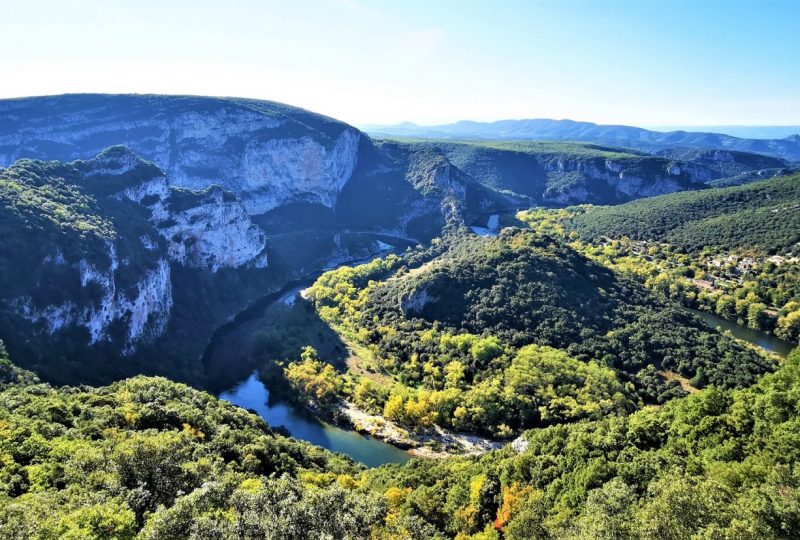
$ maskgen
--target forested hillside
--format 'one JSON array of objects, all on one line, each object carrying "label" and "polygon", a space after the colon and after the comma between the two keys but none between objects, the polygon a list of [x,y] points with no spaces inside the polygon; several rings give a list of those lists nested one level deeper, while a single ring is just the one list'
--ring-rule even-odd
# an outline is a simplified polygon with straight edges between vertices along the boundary
[{"label": "forested hillside", "polygon": [[75,538],[194,538],[229,537],[291,539],[314,537],[347,538],[543,538],[686,538],[695,534],[713,538],[792,538],[800,523],[800,481],[794,471],[800,458],[798,403],[800,396],[800,352],[795,351],[774,374],[765,375],[754,387],[733,391],[710,388],[692,396],[635,413],[529,431],[507,447],[480,457],[419,461],[365,471],[345,459],[275,433],[258,417],[198,391],[163,379],[138,377],[103,388],[51,388],[12,368],[0,347],[3,380],[0,403],[0,536],[16,539]]},{"label": "forested hillside", "polygon": [[709,383],[724,388],[751,385],[759,375],[774,369],[774,361],[705,326],[700,320],[652,294],[632,280],[620,277],[548,236],[508,228],[497,239],[484,239],[458,233],[431,247],[324,274],[306,293],[322,319],[354,353],[343,376],[330,369],[312,353],[286,358],[287,350],[268,344],[263,352],[265,359],[299,360],[286,368],[286,377],[296,390],[324,408],[343,398],[366,410],[416,430],[434,425],[506,438],[521,429],[625,411],[685,394],[675,376],[700,387]]},{"label": "forested hillside", "polygon": [[536,229],[569,240],[572,247],[609,268],[633,277],[657,292],[687,306],[700,309],[758,330],[770,332],[783,339],[796,343],[800,340],[800,175],[791,175],[743,186],[711,189],[700,192],[675,194],[613,207],[577,207],[554,211],[541,209],[523,212],[518,216]]},{"label": "forested hillside", "polygon": [[727,188],[672,194],[613,207],[595,208],[577,214],[569,224],[583,239],[595,239],[601,236],[616,238],[624,236],[639,240],[656,240],[678,245],[695,253],[707,246],[728,250],[758,251],[770,254],[782,253],[793,248],[800,240],[800,175],[790,175],[745,185]]},{"label": "forested hillside", "polygon": [[795,350],[778,372],[764,376],[757,385],[744,390],[728,391],[712,388],[657,408],[648,408],[631,415],[529,431],[513,444],[479,458],[415,462],[405,466],[389,466],[367,472],[371,488],[386,493],[391,515],[415,515],[434,525],[448,537],[498,539],[594,538],[599,539],[642,538],[677,540],[692,538],[795,538],[800,524],[800,479],[796,471],[800,457],[800,417],[797,406],[800,395],[800,350]]},{"label": "forested hillside", "polygon": [[366,538],[382,529],[387,507],[381,494],[366,491],[359,477],[363,468],[342,457],[274,432],[258,416],[186,386],[160,378],[135,377],[104,388],[56,388],[30,380],[8,383],[20,378],[3,354],[0,363],[3,383],[0,392],[0,537],[13,539],[82,538],[131,539],[135,537],[161,539],[228,537],[265,538]]},{"label": "forested hillside", "polygon": [[582,202],[606,204],[688,189],[700,189],[707,180],[721,177],[714,168],[623,149],[582,143],[540,142],[515,141],[457,142],[438,140],[409,140],[403,142],[417,149],[432,149],[443,154],[454,166],[490,188],[526,197],[534,203],[559,205]]}]

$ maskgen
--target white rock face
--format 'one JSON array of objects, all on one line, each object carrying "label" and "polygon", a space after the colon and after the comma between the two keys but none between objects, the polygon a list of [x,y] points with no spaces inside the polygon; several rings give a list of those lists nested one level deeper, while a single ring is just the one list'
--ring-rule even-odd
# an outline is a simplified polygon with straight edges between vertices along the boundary
[{"label": "white rock face", "polygon": [[452,164],[447,164],[436,168],[433,174],[433,182],[442,189],[444,193],[450,195],[459,201],[463,201],[466,197],[466,184],[461,180],[454,177]]},{"label": "white rock face", "polygon": [[86,174],[87,177],[106,176],[117,176],[122,175],[134,170],[142,164],[142,160],[135,154],[126,150],[121,149],[113,153],[113,157],[105,156],[98,156],[89,161],[91,168]]},{"label": "white rock face", "polygon": [[222,189],[218,187],[214,187],[203,193],[200,204],[177,212],[169,212],[166,220],[157,223],[157,227],[162,236],[169,242],[168,251],[170,259],[185,265],[200,268],[209,268],[213,273],[223,267],[239,267],[247,265],[257,268],[265,268],[268,262],[266,253],[267,241],[265,232],[253,223],[241,202],[237,200],[227,200]]},{"label": "white rock face", "polygon": [[402,296],[399,298],[400,307],[404,315],[413,315],[421,313],[426,304],[437,301],[438,297],[429,294],[427,286]]},{"label": "white rock face", "polygon": [[672,164],[668,165],[667,170],[668,174],[675,176],[677,176],[681,174],[682,170],[679,164],[675,163],[670,163]]},{"label": "white rock face", "polygon": [[[198,192],[171,187],[166,177],[127,149],[116,148],[97,158],[76,164],[88,180],[97,177],[100,193],[107,193],[101,188],[118,184],[124,186],[118,192],[97,197],[110,197],[120,200],[126,199],[149,209],[153,231],[139,235],[138,240],[146,251],[154,254],[147,266],[132,286],[128,280],[121,291],[118,277],[130,264],[142,262],[118,258],[115,242],[106,241],[107,263],[83,258],[64,270],[73,272],[81,288],[89,289],[92,300],[69,300],[58,305],[36,306],[30,296],[12,299],[9,304],[23,317],[40,325],[51,335],[67,327],[84,327],[89,332],[89,345],[111,339],[119,340],[119,334],[110,335],[110,326],[121,322],[125,333],[124,342],[120,344],[125,355],[134,352],[139,343],[148,341],[163,334],[168,323],[173,303],[170,279],[170,261],[215,272],[221,268],[249,266],[259,268],[267,267],[266,235],[251,219],[241,201],[218,186]],[[47,255],[41,263],[64,267],[69,264],[57,248],[54,253]]]},{"label": "white rock face", "polygon": [[273,103],[231,99],[171,96],[59,96],[0,102],[0,126],[4,120],[15,129],[0,129],[0,168],[24,157],[69,161],[92,158],[111,145],[124,145],[165,171],[171,185],[201,190],[215,184],[239,196],[249,214],[259,214],[286,203],[297,201],[319,203],[332,208],[339,193],[351,176],[356,164],[360,132],[345,124],[297,109]]},{"label": "white rock face", "polygon": [[127,329],[125,342],[122,349],[125,354],[133,353],[139,341],[148,341],[164,333],[173,303],[169,262],[165,259],[159,259],[155,268],[146,271],[133,288],[135,292],[131,297],[117,289],[115,274],[120,264],[113,244],[108,243],[108,254],[110,261],[108,268],[100,268],[81,258],[76,268],[81,287],[98,286],[101,292],[99,302],[81,306],[70,300],[62,304],[36,308],[29,297],[18,298],[12,304],[23,317],[33,322],[43,324],[50,335],[67,326],[82,326],[88,330],[90,336],[89,345],[109,338],[108,329],[113,322],[123,320]]},{"label": "white rock face", "polygon": [[510,444],[511,448],[518,454],[524,453],[527,449],[529,445],[529,441],[525,437],[521,435],[514,440]]},{"label": "white rock face", "polygon": [[612,187],[620,194],[632,199],[634,198],[647,197],[675,192],[681,190],[682,186],[680,182],[671,178],[663,178],[656,182],[635,176],[629,176],[622,173],[618,178],[610,179],[608,183]]},{"label": "white rock face", "polygon": [[170,215],[166,205],[166,201],[170,194],[170,188],[166,177],[158,177],[134,186],[129,187],[121,192],[114,195],[119,200],[126,198],[134,202],[141,204],[149,209],[151,214],[150,218],[152,222],[157,223],[170,218]]},{"label": "white rock face", "polygon": [[[127,199],[145,206],[150,212],[150,219],[158,231],[168,242],[169,259],[185,265],[198,268],[209,268],[213,273],[223,267],[239,267],[247,265],[262,269],[267,266],[266,246],[267,242],[265,232],[253,223],[243,204],[230,194],[226,194],[219,186],[213,186],[201,192],[179,192],[170,187],[166,177],[158,176],[129,186],[112,196],[119,200]],[[97,159],[90,162],[96,168],[89,174],[94,177],[96,169],[103,170],[105,175],[124,174],[143,162],[134,154],[130,153],[117,160],[126,163],[125,167],[113,170],[102,166]],[[152,251],[158,247],[153,239],[145,235],[139,238],[145,248]],[[191,204],[171,204],[173,199],[189,199]]]},{"label": "white rock face", "polygon": [[[645,177],[632,173],[628,165],[623,161],[612,159],[583,161],[559,158],[545,165],[546,172],[563,173],[577,173],[586,177],[588,182],[605,184],[614,190],[620,201],[671,193],[685,189],[692,182],[700,183],[709,180],[707,170],[674,162],[666,162],[660,174],[655,174]],[[587,184],[576,184],[566,190],[555,192],[546,192],[543,197],[547,201],[562,204],[572,204],[594,201],[594,194]]]},{"label": "white rock face", "polygon": [[244,204],[250,214],[260,214],[290,201],[315,202],[331,208],[335,205],[338,194],[352,175],[356,164],[359,136],[356,131],[347,130],[341,134],[332,150],[328,151],[325,147],[309,137],[298,139],[273,139],[265,142],[253,141],[246,146],[239,174],[244,180],[241,190]]}]

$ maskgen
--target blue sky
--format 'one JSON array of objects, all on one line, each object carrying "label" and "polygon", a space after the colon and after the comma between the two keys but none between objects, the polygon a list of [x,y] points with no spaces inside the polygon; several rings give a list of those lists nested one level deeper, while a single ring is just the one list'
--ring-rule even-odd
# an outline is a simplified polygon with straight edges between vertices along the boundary
[{"label": "blue sky", "polygon": [[402,1],[332,0],[277,2],[232,0],[226,1],[82,1],[0,0],[0,97],[79,92],[138,92],[232,95],[270,99],[308,108],[355,124],[413,121],[424,125],[465,119],[486,120],[545,117],[640,125],[733,125],[800,124],[800,2],[664,1],[591,2],[479,1]]}]

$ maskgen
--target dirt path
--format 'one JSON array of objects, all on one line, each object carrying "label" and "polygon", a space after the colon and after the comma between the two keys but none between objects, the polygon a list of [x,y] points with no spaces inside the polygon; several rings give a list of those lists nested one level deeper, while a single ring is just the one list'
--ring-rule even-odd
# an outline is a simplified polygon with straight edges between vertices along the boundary
[{"label": "dirt path", "polygon": [[660,375],[666,380],[669,381],[674,380],[678,381],[684,391],[691,394],[696,393],[700,391],[699,389],[691,385],[690,380],[673,371],[665,371],[663,370],[656,372]]}]

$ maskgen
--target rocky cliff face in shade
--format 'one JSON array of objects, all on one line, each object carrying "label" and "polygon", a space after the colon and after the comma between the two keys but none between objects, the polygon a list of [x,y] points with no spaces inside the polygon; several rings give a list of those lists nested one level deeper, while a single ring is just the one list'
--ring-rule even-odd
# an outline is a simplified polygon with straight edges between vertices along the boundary
[{"label": "rocky cliff face in shade", "polygon": [[[10,250],[0,257],[9,265],[34,267],[35,271],[7,277],[16,287],[2,295],[2,305],[49,336],[76,328],[85,328],[89,345],[114,340],[125,355],[134,352],[140,342],[151,341],[164,333],[173,307],[171,264],[178,264],[213,272],[225,267],[267,267],[266,234],[252,222],[240,200],[216,185],[199,192],[171,186],[165,173],[124,147],[111,147],[92,159],[70,163],[23,161],[2,172],[4,221],[11,235],[31,235],[28,246],[22,252]],[[42,283],[62,284],[50,295],[40,293]],[[24,217],[29,211],[36,212],[41,224]]]},{"label": "rocky cliff face in shade", "polygon": [[584,160],[572,159],[559,159],[545,164],[545,170],[556,177],[573,175],[577,177],[571,182],[557,182],[543,193],[543,201],[560,204],[575,204],[587,202],[602,203],[612,201],[625,201],[665,194],[692,188],[701,188],[703,184],[714,177],[710,171],[702,167],[686,163],[663,160],[648,164],[646,170],[629,160],[599,159]]},{"label": "rocky cliff face in shade", "polygon": [[108,146],[124,145],[164,170],[171,185],[201,190],[215,184],[237,195],[249,214],[259,214],[286,203],[299,201],[318,203],[331,208],[356,166],[360,132],[350,126],[304,110],[264,101],[222,98],[132,95],[68,95],[0,101],[0,166],[8,166],[21,157],[68,161],[91,158]]},{"label": "rocky cliff face in shade", "polygon": [[416,143],[440,150],[455,167],[490,188],[529,197],[532,203],[547,205],[560,205],[584,203],[612,204],[684,190],[701,189],[713,182],[729,177],[764,178],[786,173],[787,164],[780,159],[734,151],[685,149],[675,149],[652,155],[632,150],[581,143],[518,141],[482,141],[456,142],[432,140]]},{"label": "rocky cliff face in shade", "polygon": [[113,243],[108,243],[108,266],[100,266],[82,258],[74,267],[82,290],[94,286],[98,296],[94,302],[83,303],[78,300],[68,300],[61,303],[37,307],[29,295],[12,299],[8,302],[22,317],[38,326],[44,327],[50,336],[62,329],[78,326],[88,330],[90,345],[110,338],[109,329],[113,323],[121,323],[124,327],[124,342],[120,344],[124,355],[133,352],[139,342],[151,340],[161,335],[166,328],[173,302],[169,263],[165,258],[158,259],[155,268],[146,270],[127,292],[119,289],[115,275],[120,263]]}]

